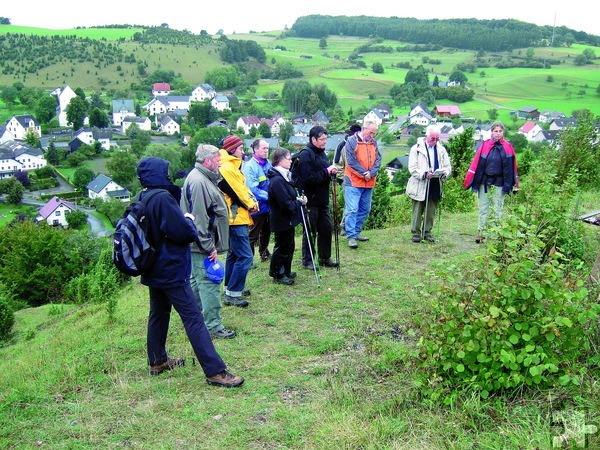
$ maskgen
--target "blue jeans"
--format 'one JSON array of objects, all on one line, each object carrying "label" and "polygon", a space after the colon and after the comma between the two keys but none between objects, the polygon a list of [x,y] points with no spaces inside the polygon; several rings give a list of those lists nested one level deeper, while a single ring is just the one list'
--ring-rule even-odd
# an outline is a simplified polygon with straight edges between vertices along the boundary
[{"label": "blue jeans", "polygon": [[372,197],[373,188],[361,188],[349,186],[345,186],[344,193],[345,199],[344,224],[347,238],[357,238],[361,232],[365,221],[371,209]]},{"label": "blue jeans", "polygon": [[206,376],[211,377],[225,370],[226,366],[216,351],[198,305],[195,300],[190,285],[186,284],[180,287],[166,288],[149,288],[150,306],[147,335],[147,343],[148,361],[150,365],[157,365],[166,362],[169,358],[166,349],[166,341],[169,327],[170,317],[172,306],[177,311],[183,323],[186,333],[198,360]]},{"label": "blue jeans", "polygon": [[191,252],[192,268],[190,283],[196,301],[202,311],[209,332],[214,333],[224,328],[222,322],[221,311],[222,307],[221,302],[221,284],[214,283],[208,279],[204,265],[204,260],[207,255],[196,252]]},{"label": "blue jeans", "polygon": [[247,225],[231,225],[229,229],[229,249],[226,260],[225,276],[224,280],[225,290],[225,294],[232,297],[241,297],[245,286],[247,274],[253,263],[253,256],[249,240],[249,230]]}]

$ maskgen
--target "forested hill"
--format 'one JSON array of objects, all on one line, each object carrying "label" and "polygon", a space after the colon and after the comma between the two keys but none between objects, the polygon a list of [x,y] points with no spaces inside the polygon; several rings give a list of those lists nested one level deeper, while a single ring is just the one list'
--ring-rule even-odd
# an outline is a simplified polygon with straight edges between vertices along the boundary
[{"label": "forested hill", "polygon": [[354,16],[334,16],[310,15],[298,18],[291,28],[292,33],[299,37],[308,38],[322,38],[331,35],[340,35],[364,37],[376,37],[417,44],[431,44],[462,49],[494,51],[505,51],[521,48],[546,46],[553,40],[554,46],[570,45],[575,42],[600,47],[600,37],[563,27],[540,26],[515,20],[440,19],[420,20],[412,18]]}]

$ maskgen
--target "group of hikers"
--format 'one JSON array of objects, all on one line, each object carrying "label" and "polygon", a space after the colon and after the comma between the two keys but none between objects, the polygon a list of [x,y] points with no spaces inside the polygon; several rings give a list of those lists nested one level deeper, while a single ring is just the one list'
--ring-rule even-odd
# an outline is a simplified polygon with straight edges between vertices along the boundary
[{"label": "group of hikers", "polygon": [[[332,238],[344,235],[351,250],[370,239],[361,232],[371,210],[372,196],[381,163],[381,154],[375,137],[378,127],[376,123],[367,121],[349,129],[330,162],[325,150],[328,134],[325,128],[316,125],[310,129],[307,146],[294,155],[285,148],[274,148],[269,155],[268,141],[258,138],[251,144],[252,154],[246,159],[242,139],[232,134],[224,138],[218,147],[200,143],[195,153],[195,164],[180,189],[169,178],[168,161],[155,157],[145,157],[138,163],[137,174],[142,186],[141,197],[154,189],[164,190],[147,201],[151,241],[158,251],[158,260],[141,278],[141,283],[149,287],[150,305],[147,338],[148,360],[152,376],[185,364],[183,359],[170,357],[166,350],[166,340],[172,307],[179,313],[193,349],[209,384],[230,387],[240,386],[244,379],[227,371],[226,366],[216,351],[212,339],[234,339],[236,331],[225,328],[221,315],[222,305],[244,308],[249,306],[252,293],[246,287],[247,274],[253,268],[256,251],[261,262],[269,262],[269,274],[275,284],[293,285],[297,274],[292,269],[296,226],[302,224],[302,266],[316,273],[322,267],[339,269],[339,248],[336,244],[336,257],[332,259]],[[440,141],[440,128],[432,124],[410,150],[408,168],[410,175],[405,192],[413,201],[411,226],[412,242],[435,242],[432,232],[433,222],[442,194],[443,182],[452,170],[448,153]],[[482,242],[490,209],[496,218],[501,214],[504,197],[519,183],[514,148],[503,138],[504,127],[500,121],[492,124],[492,138],[484,142],[475,155],[465,178],[464,187],[478,193],[479,207],[478,243]],[[330,189],[335,193],[338,183],[343,189],[345,206],[342,217],[335,220],[335,232],[330,210]],[[269,251],[271,233],[274,237],[273,253]],[[218,257],[226,254],[224,265]]]}]

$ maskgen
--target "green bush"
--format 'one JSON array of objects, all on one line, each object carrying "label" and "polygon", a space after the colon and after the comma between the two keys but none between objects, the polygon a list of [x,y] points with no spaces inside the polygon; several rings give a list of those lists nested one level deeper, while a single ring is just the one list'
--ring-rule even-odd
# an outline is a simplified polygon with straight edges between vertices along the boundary
[{"label": "green bush", "polygon": [[2,297],[0,297],[0,342],[6,340],[10,337],[10,333],[15,321],[14,312],[12,308],[6,300]]},{"label": "green bush", "polygon": [[506,215],[499,227],[491,229],[486,253],[465,267],[444,267],[438,272],[441,282],[434,296],[433,312],[423,319],[422,336],[419,343],[420,356],[427,371],[427,379],[422,386],[425,393],[434,398],[448,391],[464,388],[478,391],[482,397],[526,386],[545,388],[559,385],[580,384],[591,363],[590,339],[596,328],[600,305],[593,301],[583,283],[582,261],[586,256],[586,248],[571,218],[571,210],[575,189],[570,182],[559,188],[550,174],[529,179],[522,190],[523,196]]}]

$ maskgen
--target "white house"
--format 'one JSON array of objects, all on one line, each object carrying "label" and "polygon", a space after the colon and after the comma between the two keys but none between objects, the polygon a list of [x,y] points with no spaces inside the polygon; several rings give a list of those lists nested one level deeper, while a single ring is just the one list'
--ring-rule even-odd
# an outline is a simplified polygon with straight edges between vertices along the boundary
[{"label": "white house", "polygon": [[411,124],[416,125],[423,127],[427,126],[433,122],[433,117],[426,105],[422,103],[411,105],[411,109],[408,115],[408,119]]},{"label": "white house", "polygon": [[49,94],[57,98],[57,106],[56,113],[57,111],[58,121],[60,126],[65,127],[69,125],[66,111],[69,104],[71,100],[77,96],[75,92],[67,85],[65,86],[56,88]]},{"label": "white house", "polygon": [[144,107],[150,115],[162,114],[175,111],[188,111],[190,106],[190,97],[184,96],[164,96],[160,97],[156,97],[153,99],[146,105]]},{"label": "white house", "polygon": [[140,130],[149,131],[151,130],[151,124],[152,126],[151,120],[147,117],[128,116],[123,119],[122,124],[122,132],[125,133],[130,126],[135,123],[140,129]]},{"label": "white house", "polygon": [[15,140],[15,136],[7,129],[6,125],[2,125],[1,127],[0,125],[0,144],[6,142],[14,141]]},{"label": "white house", "polygon": [[34,148],[25,143],[21,143],[14,141],[10,141],[0,144],[0,178],[8,178],[12,176],[18,171],[28,172],[46,166],[47,162],[44,157],[43,153],[41,149]]},{"label": "white house", "polygon": [[88,193],[88,197],[91,199],[96,199],[98,198],[104,200],[116,199],[126,203],[130,201],[131,192],[114,182],[111,178],[103,174],[99,174],[87,185]]},{"label": "white house", "polygon": [[6,130],[12,134],[16,140],[25,140],[28,133],[33,133],[37,138],[41,137],[41,127],[38,121],[31,115],[21,115],[17,116],[13,116],[6,124]]},{"label": "white house", "polygon": [[518,130],[518,132],[526,137],[527,141],[532,141],[535,135],[537,135],[543,129],[537,123],[530,121],[526,121]]},{"label": "white house", "polygon": [[378,125],[379,127],[383,122],[383,117],[382,113],[378,110],[374,109],[372,109],[364,116],[363,121],[363,123],[370,121]]},{"label": "white house", "polygon": [[159,131],[163,132],[169,135],[173,135],[180,132],[180,125],[172,118],[168,116],[165,116],[160,120]]},{"label": "white house", "polygon": [[117,126],[121,126],[125,117],[131,117],[136,115],[135,110],[134,101],[130,99],[116,99],[112,101],[112,113],[113,125]]},{"label": "white house", "polygon": [[207,83],[203,83],[196,86],[192,92],[190,97],[190,101],[194,101],[199,102],[205,101],[207,99],[212,100],[217,94],[213,87]]},{"label": "white house", "polygon": [[152,94],[156,97],[157,96],[165,96],[169,95],[171,89],[169,84],[167,83],[154,83],[153,86]]},{"label": "white house", "polygon": [[226,96],[222,95],[216,95],[211,101],[211,103],[212,107],[219,111],[228,110],[232,109],[230,107],[229,100]]},{"label": "white house", "polygon": [[244,130],[244,134],[249,134],[252,127],[258,128],[261,122],[257,116],[242,116],[237,120],[236,124],[236,128],[240,128]]},{"label": "white house", "polygon": [[549,130],[564,130],[568,128],[573,127],[573,128],[577,126],[577,120],[574,118],[558,118],[552,120],[549,126]]},{"label": "white house", "polygon": [[91,146],[96,142],[100,142],[102,149],[106,150],[110,150],[111,145],[112,131],[108,129],[100,129],[96,127],[90,128],[82,128],[76,132],[74,138],[78,139],[83,143]]},{"label": "white house", "polygon": [[45,221],[51,226],[58,226],[67,227],[68,225],[66,218],[69,213],[76,210],[76,207],[73,203],[62,200],[55,196],[39,210],[36,220],[38,222]]},{"label": "white house", "polygon": [[563,118],[567,117],[562,112],[547,110],[541,112],[537,120],[541,123],[549,123],[555,119]]}]

